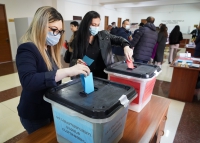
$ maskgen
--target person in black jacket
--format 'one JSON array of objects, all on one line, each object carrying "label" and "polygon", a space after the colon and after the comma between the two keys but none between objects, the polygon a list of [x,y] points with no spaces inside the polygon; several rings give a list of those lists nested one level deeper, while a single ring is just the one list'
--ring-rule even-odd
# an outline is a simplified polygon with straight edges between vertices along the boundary
[{"label": "person in black jacket", "polygon": [[64,60],[66,63],[70,63],[70,62],[72,55],[73,50],[72,43],[74,39],[74,38],[76,35],[78,29],[79,23],[76,21],[72,21],[70,24],[70,28],[73,33],[71,37],[69,42],[65,44],[68,44],[68,48],[67,51],[66,51],[64,56]]},{"label": "person in black jacket", "polygon": [[97,12],[93,11],[89,11],[84,17],[81,23],[74,43],[75,43],[74,48],[72,61],[71,65],[78,63],[85,64],[82,59],[85,55],[94,60],[94,61],[89,67],[94,76],[107,79],[107,74],[104,73],[103,69],[113,63],[113,61],[112,50],[111,45],[120,45],[122,49],[123,47],[124,49],[124,53],[128,60],[132,60],[131,59],[133,52],[133,51],[129,46],[129,42],[123,38],[121,37],[115,36],[111,34],[106,31],[99,31],[100,20],[100,16]]},{"label": "person in black jacket", "polygon": [[43,97],[45,93],[48,89],[56,86],[60,84],[62,79],[69,76],[75,76],[80,74],[89,75],[90,71],[88,67],[80,64],[78,64],[70,68],[61,69],[61,65],[60,52],[64,38],[63,31],[64,25],[62,16],[54,7],[45,6],[38,9],[35,14],[32,22],[29,27],[27,31],[22,37],[21,42],[22,44],[17,48],[16,63],[19,77],[22,87],[22,91],[19,104],[17,108],[20,119],[22,124],[29,134],[42,127],[50,123],[53,119],[51,105],[45,101],[44,101]]},{"label": "person in black jacket", "polygon": [[168,59],[170,65],[175,59],[177,55],[177,51],[179,47],[180,41],[184,39],[183,38],[181,31],[180,33],[180,29],[179,25],[176,25],[172,31],[171,32],[169,36],[169,43],[170,47],[168,48],[170,48],[169,53],[169,55]]},{"label": "person in black jacket", "polygon": [[140,28],[144,26],[144,23],[141,22],[139,25],[139,28],[135,30],[133,34],[132,33],[132,37],[134,37],[134,35],[138,32]]},{"label": "person in black jacket", "polygon": [[110,34],[115,35],[117,34],[118,28],[116,25],[116,22],[112,22],[111,25],[112,25],[112,29],[110,30]]},{"label": "person in black jacket", "polygon": [[[122,23],[122,27],[118,29],[117,34],[116,32],[116,36],[118,36],[122,37],[128,41],[130,42],[132,39],[131,31],[129,31],[130,27],[130,24],[128,20],[124,20]],[[114,55],[114,58],[115,62],[124,61],[126,60],[126,56],[125,58],[123,48],[119,48],[118,46],[112,46],[112,51]]]},{"label": "person in black jacket", "polygon": [[195,48],[194,57],[198,57],[199,59],[200,55],[200,33],[199,36],[196,38],[195,43],[196,47]]},{"label": "person in black jacket", "polygon": [[158,45],[155,56],[154,61],[154,63],[157,62],[157,65],[161,67],[161,65],[163,61],[164,50],[166,45],[168,35],[166,25],[164,24],[162,24],[160,28],[160,30],[158,34],[158,38],[157,41]]},{"label": "person in black jacket", "polygon": [[192,38],[194,38],[198,37],[199,34],[200,36],[200,30],[199,30],[198,26],[195,27],[197,28],[193,30],[190,34],[192,34]]},{"label": "person in black jacket", "polygon": [[134,60],[135,62],[148,63],[148,60],[149,62],[155,45],[157,41],[158,34],[157,34],[155,25],[153,24],[155,20],[156,19],[152,17],[148,17],[147,19],[147,23],[137,31],[137,32],[134,36],[132,42],[131,40],[131,45],[133,49],[134,47]]}]

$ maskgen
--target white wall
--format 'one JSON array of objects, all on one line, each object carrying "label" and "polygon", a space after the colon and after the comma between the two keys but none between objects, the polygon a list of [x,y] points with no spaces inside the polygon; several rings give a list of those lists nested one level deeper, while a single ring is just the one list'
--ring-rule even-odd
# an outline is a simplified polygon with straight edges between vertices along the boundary
[{"label": "white wall", "polygon": [[[182,32],[184,33],[188,32],[188,27],[190,26],[192,31],[194,24],[199,24],[200,20],[200,8],[199,10],[200,4],[193,4],[181,5],[167,6],[147,7],[137,8],[131,9],[133,8],[125,8],[115,9],[112,7],[104,6],[99,4],[99,0],[0,0],[0,4],[5,4],[7,16],[7,19],[27,17],[32,17],[37,9],[42,6],[52,6],[56,8],[63,16],[64,20],[72,20],[73,16],[80,16],[84,17],[87,12],[92,10],[96,11],[101,15],[101,19],[100,30],[104,30],[104,20],[105,16],[109,16],[109,24],[114,21],[117,23],[117,18],[122,18],[122,21],[128,18],[130,22],[134,22],[139,23],[141,19],[145,19],[149,16],[154,16],[156,20],[154,24],[158,26],[160,23],[164,23],[163,20],[182,20],[185,22],[179,22],[180,27]],[[10,39],[11,48],[13,60],[15,59],[17,47],[16,33],[15,28],[14,22],[8,22],[8,24]],[[176,24],[167,24],[169,29],[173,28]]]},{"label": "white wall", "polygon": [[[72,20],[74,15],[75,16],[80,16],[84,17],[85,14],[89,11],[94,10],[100,13],[101,17],[101,21],[100,30],[104,30],[104,18],[105,16],[109,16],[109,24],[114,21],[117,22],[117,18],[121,16],[122,20],[129,18],[130,19],[131,14],[132,10],[119,9],[115,9],[103,6],[99,4],[98,0],[0,0],[0,4],[5,4],[6,9],[7,19],[21,18],[26,17],[33,17],[35,12],[39,7],[44,6],[52,6],[56,8],[62,15],[65,21],[66,20]],[[14,22],[8,22],[8,25],[10,40],[12,55],[13,60],[15,60],[16,53],[18,45],[17,44],[16,33],[15,26]]]},{"label": "white wall", "polygon": [[82,17],[89,11],[91,11],[92,5],[92,0],[57,0],[57,9],[62,15],[65,21],[66,20],[72,20],[73,18],[73,16],[82,16]]},{"label": "white wall", "polygon": [[100,30],[103,30],[104,28],[104,26],[105,16],[109,16],[109,20],[108,22],[110,26],[112,22],[116,22],[116,23],[118,22],[118,18],[122,18],[122,21],[126,19],[129,19],[131,23],[132,19],[131,18],[132,13],[132,9],[127,9],[123,8],[119,9],[115,9],[112,7],[100,5],[98,0],[95,0],[93,1],[92,10],[96,11],[100,14],[101,18]]},{"label": "white wall", "polygon": [[[10,19],[26,17],[33,17],[34,14],[37,9],[42,6],[52,6],[52,1],[50,0],[0,0],[0,4],[5,4],[7,19],[7,20]],[[10,39],[10,41],[12,56],[13,60],[15,60],[16,53],[17,49],[17,42],[15,26],[14,22],[10,22],[6,21],[8,22],[8,27]]]},{"label": "white wall", "polygon": [[169,31],[176,25],[179,25],[183,33],[187,33],[188,32],[188,28],[190,27],[190,31],[194,29],[194,27],[192,27],[196,24],[199,24],[200,20],[199,14],[200,16],[200,11],[199,6],[200,8],[200,3],[198,4],[191,4],[177,5],[163,6],[151,7],[133,8],[133,13],[134,21],[132,22],[140,22],[142,18],[143,19],[148,18],[146,17],[151,16],[155,17],[155,25],[157,26],[161,23],[167,23],[164,21],[169,20],[178,20],[182,20],[182,22],[180,21],[177,23],[176,24],[177,21],[173,24],[167,24]]}]

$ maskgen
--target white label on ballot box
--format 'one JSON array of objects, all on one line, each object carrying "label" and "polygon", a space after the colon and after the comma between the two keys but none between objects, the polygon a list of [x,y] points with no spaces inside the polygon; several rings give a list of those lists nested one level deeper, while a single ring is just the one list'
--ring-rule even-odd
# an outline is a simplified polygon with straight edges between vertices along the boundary
[{"label": "white label on ballot box", "polygon": [[70,116],[58,109],[54,107],[53,106],[54,121],[55,123],[56,133],[70,141],[70,142],[75,143],[93,143],[93,127],[92,123],[90,123],[76,116]]}]

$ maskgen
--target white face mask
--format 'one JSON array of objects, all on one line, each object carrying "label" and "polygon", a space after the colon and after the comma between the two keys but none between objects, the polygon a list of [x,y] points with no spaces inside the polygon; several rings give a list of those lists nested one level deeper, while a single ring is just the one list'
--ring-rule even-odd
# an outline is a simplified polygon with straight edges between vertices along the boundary
[{"label": "white face mask", "polygon": [[130,25],[126,25],[125,29],[128,30],[130,29]]},{"label": "white face mask", "polygon": [[49,31],[47,34],[46,40],[46,44],[50,46],[54,46],[55,45],[59,42],[61,35],[59,34],[55,36],[54,37],[53,31]]},{"label": "white face mask", "polygon": [[90,26],[89,30],[91,34],[91,35],[95,36],[98,32],[99,31],[99,27],[91,26]]}]

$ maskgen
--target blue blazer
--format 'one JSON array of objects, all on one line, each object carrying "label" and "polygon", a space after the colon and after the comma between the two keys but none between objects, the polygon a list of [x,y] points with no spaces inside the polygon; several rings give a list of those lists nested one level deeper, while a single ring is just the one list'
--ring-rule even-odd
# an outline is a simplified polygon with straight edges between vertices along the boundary
[{"label": "blue blazer", "polygon": [[[130,42],[129,37],[131,34],[131,32],[122,27],[120,28],[118,28],[118,30],[116,34],[116,36],[118,36],[122,37],[128,41],[129,42]],[[115,55],[124,56],[124,49],[122,48],[116,47],[118,46],[113,46],[112,49],[112,51]]]},{"label": "blue blazer", "polygon": [[38,49],[33,43],[29,42],[28,43],[24,43],[19,46],[17,50],[16,61],[19,77],[22,87],[22,91],[19,104],[17,108],[18,110],[18,115],[23,118],[33,120],[38,120],[43,119],[52,118],[52,114],[51,105],[45,101],[44,101],[43,97],[46,91],[50,88],[57,86],[57,84],[55,81],[56,70],[54,71],[48,71],[47,67]]}]

